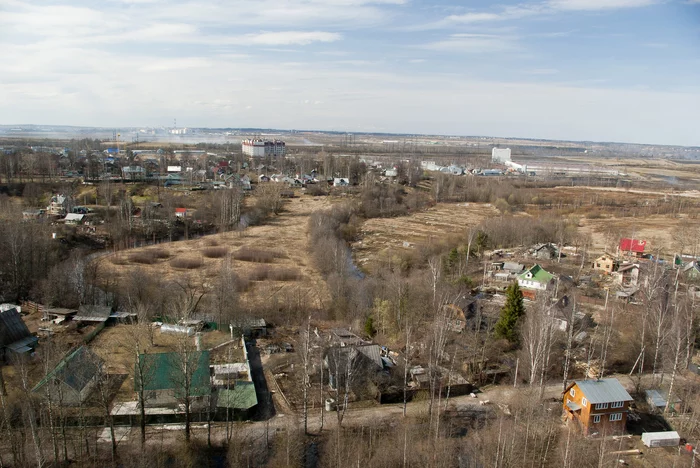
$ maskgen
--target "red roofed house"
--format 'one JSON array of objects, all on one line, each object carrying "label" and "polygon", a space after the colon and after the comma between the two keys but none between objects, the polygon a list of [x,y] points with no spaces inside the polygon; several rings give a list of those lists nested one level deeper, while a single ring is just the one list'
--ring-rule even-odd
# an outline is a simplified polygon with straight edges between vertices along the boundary
[{"label": "red roofed house", "polygon": [[620,253],[630,253],[636,256],[642,256],[644,253],[646,242],[645,240],[641,240],[626,238],[620,239],[619,247]]},{"label": "red roofed house", "polygon": [[188,212],[187,208],[177,208],[176,207],[175,212],[176,217],[186,217],[188,216]]}]

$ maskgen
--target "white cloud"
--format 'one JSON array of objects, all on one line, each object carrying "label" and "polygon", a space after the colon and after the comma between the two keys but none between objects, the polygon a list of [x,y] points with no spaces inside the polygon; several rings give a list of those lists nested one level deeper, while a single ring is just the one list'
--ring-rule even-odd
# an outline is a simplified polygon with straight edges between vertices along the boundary
[{"label": "white cloud", "polygon": [[465,24],[481,22],[495,21],[503,19],[503,16],[498,14],[492,13],[465,13],[467,14],[455,15],[451,15],[446,18],[446,21],[454,23],[460,23]]},{"label": "white cloud", "polygon": [[[501,22],[529,17],[550,16],[567,11],[592,11],[642,7],[653,5],[663,0],[549,0],[541,3],[524,3],[502,7],[497,11],[473,11],[462,14],[448,16],[439,21],[408,27],[407,30],[420,30],[439,29],[450,26],[459,25],[471,25],[483,23]],[[688,0],[692,2],[700,2],[700,0]]]},{"label": "white cloud", "polygon": [[559,73],[559,70],[552,68],[535,68],[537,69],[533,69],[525,70],[524,74],[535,75],[554,75]]},{"label": "white cloud", "polygon": [[658,0],[549,0],[549,5],[553,8],[559,10],[608,10],[628,8],[646,7],[658,3]]},{"label": "white cloud", "polygon": [[341,34],[337,33],[318,31],[302,32],[304,31],[282,31],[280,32],[266,32],[255,34],[249,34],[244,36],[231,38],[229,42],[234,44],[251,45],[265,45],[269,46],[280,45],[307,45],[314,42],[335,42],[342,38]]},{"label": "white cloud", "polygon": [[432,42],[419,47],[429,50],[459,53],[486,53],[499,52],[516,49],[518,45],[510,38],[505,36],[482,34],[452,34],[448,39]]},{"label": "white cloud", "polygon": [[212,66],[213,64],[209,60],[198,57],[184,57],[182,58],[163,60],[157,60],[151,63],[145,65],[139,69],[143,72],[155,72],[203,68]]}]

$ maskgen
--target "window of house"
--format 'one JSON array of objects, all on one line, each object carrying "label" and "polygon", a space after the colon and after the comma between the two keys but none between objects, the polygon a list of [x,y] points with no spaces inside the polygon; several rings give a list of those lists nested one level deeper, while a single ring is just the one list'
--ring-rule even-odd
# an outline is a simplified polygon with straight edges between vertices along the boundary
[{"label": "window of house", "polygon": [[596,404],[596,409],[607,409],[608,407],[608,403],[598,403],[600,404]]},{"label": "window of house", "polygon": [[610,414],[610,416],[609,420],[612,422],[617,421],[621,421],[622,419],[622,413],[613,413],[615,414]]},{"label": "window of house", "polygon": [[576,393],[574,388],[571,388],[570,393],[571,396],[574,397],[575,397],[575,393]]},{"label": "window of house", "polygon": [[582,398],[582,404],[585,408],[587,406],[587,402],[588,403],[586,398],[584,398],[586,397]]},{"label": "window of house", "polygon": [[593,418],[593,423],[600,423],[601,417],[601,415],[594,415]]},{"label": "window of house", "polygon": [[611,408],[619,408],[623,407],[624,403],[625,402],[619,401],[617,402],[615,402],[611,403]]}]

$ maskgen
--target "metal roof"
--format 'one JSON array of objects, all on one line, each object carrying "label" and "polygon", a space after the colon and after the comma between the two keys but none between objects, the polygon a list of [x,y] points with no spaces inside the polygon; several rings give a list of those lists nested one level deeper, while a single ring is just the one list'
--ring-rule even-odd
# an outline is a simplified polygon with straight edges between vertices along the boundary
[{"label": "metal roof", "polygon": [[7,346],[30,336],[31,335],[26,325],[18,312],[14,307],[13,308],[0,312],[0,347]]},{"label": "metal roof", "polygon": [[111,308],[107,306],[86,305],[82,305],[79,309],[78,315],[74,316],[73,319],[75,321],[85,321],[102,322],[106,321],[109,317],[111,312]]},{"label": "metal roof", "polygon": [[[540,283],[547,283],[553,279],[555,275],[553,275],[542,268],[539,264],[536,264],[517,277],[521,280],[525,280],[534,281]],[[530,277],[527,277],[529,273]]]},{"label": "metal roof", "polygon": [[80,392],[96,377],[102,364],[102,360],[86,347],[82,345],[65,356],[47,376],[38,383],[32,391],[36,392],[48,382],[56,379],[61,381],[78,392]]},{"label": "metal roof", "polygon": [[581,410],[582,407],[578,404],[576,402],[570,401],[566,403],[567,407],[573,411],[576,411]]},{"label": "metal roof", "polygon": [[623,401],[632,401],[633,399],[618,380],[614,378],[607,378],[596,380],[576,380],[575,383],[583,393],[588,401],[593,404]]},{"label": "metal roof", "polygon": [[[174,390],[177,396],[183,396],[184,381],[189,380],[189,396],[204,396],[211,393],[210,369],[209,365],[210,359],[209,351],[194,351],[184,354],[173,352],[165,353],[139,354],[138,359],[142,364],[142,369],[144,376],[144,389],[148,391],[159,390]],[[140,370],[136,366],[134,376],[134,384],[137,391],[141,388]],[[184,375],[184,368],[189,368],[191,375]]]},{"label": "metal roof", "polygon": [[251,408],[258,404],[258,402],[253,382],[241,381],[236,381],[234,388],[230,389],[222,389],[218,391],[218,397],[216,405],[219,408],[226,408],[246,410]]},{"label": "metal roof", "polygon": [[[665,407],[667,403],[666,392],[664,396],[657,390],[646,390],[645,392],[647,400],[651,405],[660,408]],[[682,401],[676,397],[672,399],[671,404],[675,403],[679,403]]]},{"label": "metal roof", "polygon": [[381,358],[381,350],[379,345],[373,344],[375,345],[356,346],[355,349],[369,359],[380,368],[383,368],[383,362]]}]

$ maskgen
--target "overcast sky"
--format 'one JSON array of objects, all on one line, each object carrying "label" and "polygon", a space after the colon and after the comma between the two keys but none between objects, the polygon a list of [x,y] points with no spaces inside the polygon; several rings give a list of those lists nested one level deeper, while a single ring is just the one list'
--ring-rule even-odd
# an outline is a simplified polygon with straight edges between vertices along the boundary
[{"label": "overcast sky", "polygon": [[251,127],[471,135],[700,145],[700,0],[551,0],[524,2],[389,0],[211,0],[198,2],[155,0],[0,0],[0,124],[53,124],[115,127],[126,126],[171,126],[175,117],[179,127]]}]

